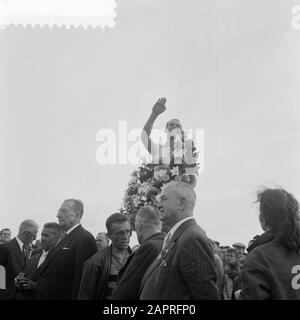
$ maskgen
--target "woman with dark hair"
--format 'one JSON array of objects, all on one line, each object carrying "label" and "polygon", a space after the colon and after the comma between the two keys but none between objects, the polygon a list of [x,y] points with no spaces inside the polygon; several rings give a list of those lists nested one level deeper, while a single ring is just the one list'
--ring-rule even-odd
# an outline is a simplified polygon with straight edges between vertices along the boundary
[{"label": "woman with dark hair", "polygon": [[258,193],[257,200],[260,206],[260,214],[259,218],[262,228],[266,231],[270,231],[274,236],[273,240],[257,247],[250,252],[247,257],[242,272],[242,287],[240,295],[240,299],[253,299],[260,300],[264,299],[281,300],[300,300],[300,229],[299,206],[298,202],[293,195],[282,189],[267,189]]}]

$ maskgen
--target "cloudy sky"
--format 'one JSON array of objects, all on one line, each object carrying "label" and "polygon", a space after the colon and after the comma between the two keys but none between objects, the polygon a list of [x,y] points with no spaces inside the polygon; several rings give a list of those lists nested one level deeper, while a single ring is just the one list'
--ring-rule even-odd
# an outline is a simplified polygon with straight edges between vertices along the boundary
[{"label": "cloudy sky", "polygon": [[211,238],[218,240],[224,245],[239,241],[246,243],[255,235],[261,233],[256,205],[252,205],[257,190],[263,185],[281,185],[300,199],[299,113],[299,51],[300,31],[291,28],[292,8],[298,2],[287,0],[207,0],[203,1],[145,0],[116,0],[117,8],[116,26],[110,29],[84,29],[10,27],[0,30],[0,143],[1,147],[0,168],[0,228],[9,227],[16,233],[20,222],[26,218],[35,219],[40,225],[56,220],[56,213],[62,201],[67,198],[81,198],[85,205],[83,225],[94,234],[105,229],[106,217],[120,208],[129,175],[137,166],[129,164],[99,165],[96,160],[96,152],[102,142],[96,141],[97,132],[105,128],[113,130],[118,135],[119,121],[127,121],[128,130],[142,127],[158,97],[167,97],[167,111],[156,121],[155,128],[161,129],[170,118],[178,118],[189,128],[205,130],[203,173],[199,176],[196,191],[198,196],[195,217]]}]

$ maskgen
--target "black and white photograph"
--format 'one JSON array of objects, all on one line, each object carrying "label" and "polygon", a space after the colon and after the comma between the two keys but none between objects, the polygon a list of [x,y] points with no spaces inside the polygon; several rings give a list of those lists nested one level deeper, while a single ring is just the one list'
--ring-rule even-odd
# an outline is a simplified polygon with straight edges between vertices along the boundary
[{"label": "black and white photograph", "polygon": [[235,309],[246,300],[300,300],[300,56],[300,0],[50,0],[0,0],[0,309],[13,300],[32,307],[40,301],[97,301],[99,317],[125,316],[132,319],[138,316],[199,315],[198,300],[233,301]]}]

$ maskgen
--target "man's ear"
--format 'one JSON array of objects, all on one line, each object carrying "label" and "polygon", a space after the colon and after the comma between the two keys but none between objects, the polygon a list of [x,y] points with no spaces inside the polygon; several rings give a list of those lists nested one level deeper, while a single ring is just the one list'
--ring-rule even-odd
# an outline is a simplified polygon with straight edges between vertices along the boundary
[{"label": "man's ear", "polygon": [[181,210],[185,209],[187,204],[187,199],[183,197],[179,198],[178,199],[178,208]]}]

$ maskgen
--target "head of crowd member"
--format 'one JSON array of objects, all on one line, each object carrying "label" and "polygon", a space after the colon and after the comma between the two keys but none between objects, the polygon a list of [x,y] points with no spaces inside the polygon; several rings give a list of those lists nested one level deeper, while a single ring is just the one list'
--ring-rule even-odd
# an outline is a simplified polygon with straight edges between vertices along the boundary
[{"label": "head of crowd member", "polygon": [[260,212],[259,219],[264,230],[271,231],[275,236],[288,251],[300,253],[300,227],[299,204],[293,195],[281,188],[275,189],[266,189],[263,191],[259,191],[257,195],[257,201],[259,204],[259,210]]},{"label": "head of crowd member", "polygon": [[2,242],[7,242],[11,240],[11,234],[12,234],[10,229],[9,228],[5,228],[0,231],[0,235]]},{"label": "head of crowd member", "polygon": [[61,236],[63,231],[61,226],[57,223],[53,222],[48,223],[44,224],[41,234],[41,246],[43,250],[47,252],[54,247]]},{"label": "head of crowd member", "polygon": [[109,239],[106,234],[105,232],[101,232],[97,234],[96,239],[96,243],[98,251],[108,246],[109,244]]},{"label": "head of crowd member", "polygon": [[237,257],[242,257],[240,256],[244,255],[246,247],[244,244],[240,243],[235,243],[231,246],[235,249]]},{"label": "head of crowd member", "polygon": [[236,262],[236,254],[235,249],[231,248],[228,248],[225,253],[225,260],[227,264],[232,264]]},{"label": "head of crowd member", "polygon": [[26,220],[24,220],[20,225],[18,235],[18,239],[22,241],[23,244],[30,245],[36,238],[38,231],[39,227],[37,223],[35,221],[28,219]]},{"label": "head of crowd member", "polygon": [[62,227],[63,231],[67,231],[71,229],[73,227],[79,224],[83,215],[84,209],[83,203],[81,200],[73,199],[66,199],[62,204],[58,212],[57,216],[59,224]]},{"label": "head of crowd member", "polygon": [[222,260],[224,261],[224,250],[223,246],[220,246],[218,249],[217,253]]},{"label": "head of crowd member", "polygon": [[185,182],[177,181],[173,181],[163,186],[161,194],[159,198],[161,203],[159,203],[161,214],[161,220],[167,225],[171,228],[178,222],[186,218],[193,216],[193,212],[196,200],[196,194],[192,186]]},{"label": "head of crowd member", "polygon": [[135,229],[137,236],[138,242],[141,244],[150,237],[154,234],[157,233],[161,232],[162,228],[161,217],[160,211],[156,208],[152,206],[145,206],[140,209],[137,214],[135,220]]},{"label": "head of crowd member", "polygon": [[110,240],[111,240],[111,244],[113,248],[114,249],[121,252],[126,251],[129,245],[130,239],[132,233],[130,223],[128,218],[125,214],[121,213],[115,213],[108,217],[106,221],[107,235]]}]

